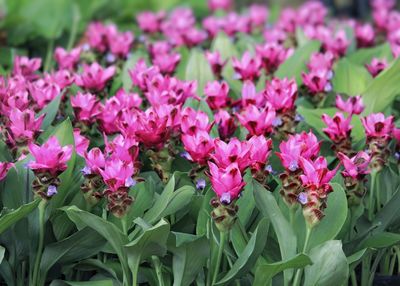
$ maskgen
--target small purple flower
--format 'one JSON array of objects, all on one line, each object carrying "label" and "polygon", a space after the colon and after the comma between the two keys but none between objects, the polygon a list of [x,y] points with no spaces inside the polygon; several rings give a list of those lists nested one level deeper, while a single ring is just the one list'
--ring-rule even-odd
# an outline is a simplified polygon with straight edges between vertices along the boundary
[{"label": "small purple flower", "polygon": [[115,62],[116,58],[116,56],[110,53],[109,52],[106,56],[106,60],[108,63],[112,63]]},{"label": "small purple flower", "polygon": [[57,195],[57,187],[53,185],[49,185],[47,191],[46,195],[49,197],[51,197],[55,195],[56,193]]},{"label": "small purple flower", "polygon": [[225,205],[227,205],[231,203],[231,197],[230,193],[223,193],[220,198],[221,203]]},{"label": "small purple flower", "polygon": [[196,189],[201,191],[202,189],[203,191],[206,186],[206,181],[202,178],[198,179],[196,181]]},{"label": "small purple flower", "polygon": [[136,180],[135,180],[131,177],[130,177],[126,179],[125,182],[125,187],[129,187],[128,188],[132,186],[136,185]]},{"label": "small purple flower", "polygon": [[81,171],[83,174],[84,175],[90,175],[91,173],[91,169],[87,166],[85,166],[85,167],[81,169]]},{"label": "small purple flower", "polygon": [[274,171],[271,165],[266,165],[264,169],[266,171],[269,173],[274,175],[275,173],[276,175],[276,171]]},{"label": "small purple flower", "polygon": [[297,170],[299,167],[297,162],[296,161],[292,161],[291,163],[290,161],[289,167],[288,169],[293,172]]},{"label": "small purple flower", "polygon": [[192,158],[188,152],[184,151],[185,152],[181,152],[180,155],[181,157],[191,161],[192,159]]},{"label": "small purple flower", "polygon": [[296,122],[300,122],[304,121],[304,117],[302,115],[298,114],[295,115],[295,120]]},{"label": "small purple flower", "polygon": [[396,152],[394,155],[394,157],[398,160],[400,160],[400,152]]},{"label": "small purple flower", "polygon": [[278,127],[282,125],[283,123],[282,119],[280,117],[276,117],[273,122],[272,124],[274,127]]},{"label": "small purple flower", "polygon": [[324,89],[325,92],[329,92],[332,91],[332,87],[331,83],[327,83]]},{"label": "small purple flower", "polygon": [[300,203],[300,204],[304,205],[306,204],[308,200],[307,198],[307,194],[304,192],[300,192],[297,198],[297,199]]}]

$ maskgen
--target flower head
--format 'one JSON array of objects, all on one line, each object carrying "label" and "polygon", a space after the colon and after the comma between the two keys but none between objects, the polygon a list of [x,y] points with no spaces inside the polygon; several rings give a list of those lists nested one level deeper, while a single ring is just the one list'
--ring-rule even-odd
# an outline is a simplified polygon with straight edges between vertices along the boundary
[{"label": "flower head", "polygon": [[387,59],[381,59],[373,58],[370,64],[367,64],[365,65],[370,74],[374,77],[375,77],[381,73],[381,72],[387,68],[388,64],[386,60]]},{"label": "flower head", "polygon": [[302,183],[307,187],[313,189],[320,189],[322,197],[326,194],[331,191],[331,187],[329,183],[336,173],[339,166],[338,166],[333,170],[330,171],[327,167],[327,162],[325,158],[321,156],[314,161],[300,157],[300,165],[304,173],[304,174],[300,176]]},{"label": "flower head", "polygon": [[79,47],[75,48],[68,52],[68,51],[61,47],[57,47],[55,50],[54,57],[60,69],[73,70],[76,65],[79,61],[81,52],[81,48]]},{"label": "flower head", "polygon": [[213,72],[216,77],[219,77],[221,74],[223,69],[227,62],[227,60],[222,60],[219,52],[217,51],[214,52],[206,51],[205,54],[207,60],[210,65]]},{"label": "flower head", "polygon": [[226,106],[228,101],[229,101],[228,95],[229,91],[229,86],[226,82],[222,81],[224,82],[212,81],[214,82],[208,82],[205,87],[204,92],[206,96],[206,100],[211,109],[216,110],[217,110]]},{"label": "flower head", "polygon": [[233,138],[227,143],[219,139],[215,139],[214,143],[215,147],[214,153],[211,156],[211,157],[218,167],[227,168],[231,163],[236,163],[241,171],[242,172],[249,166],[250,162],[250,146],[245,142],[240,142],[237,138]]},{"label": "flower head", "polygon": [[251,56],[250,52],[246,51],[243,55],[241,60],[236,59],[238,58],[233,57],[232,60],[232,64],[234,69],[237,74],[239,79],[243,81],[246,80],[254,81],[258,79],[260,75],[261,60],[260,60],[258,56],[254,57]]},{"label": "flower head", "polygon": [[133,180],[132,182],[132,177],[134,173],[134,168],[133,163],[128,163],[118,159],[114,158],[114,159],[107,160],[104,169],[98,169],[104,181],[108,187],[111,192],[115,192],[121,189],[126,189],[132,186]]},{"label": "flower head", "polygon": [[9,118],[8,128],[8,139],[14,144],[27,144],[33,141],[38,136],[41,131],[41,126],[45,116],[44,114],[35,119],[35,114],[32,110],[28,109],[21,111],[17,108],[16,108],[11,111]]},{"label": "flower head", "polygon": [[84,93],[78,92],[75,96],[71,96],[70,101],[71,99],[71,106],[73,107],[76,118],[80,121],[87,123],[91,123],[95,121],[97,116],[101,113],[102,106],[96,96],[90,93]]},{"label": "flower head", "polygon": [[75,83],[79,86],[91,90],[98,91],[102,91],[107,83],[114,75],[116,70],[114,66],[111,66],[105,69],[103,69],[97,62],[93,62],[90,66],[85,64],[83,66],[83,72],[81,75],[77,75],[75,79]]},{"label": "flower head", "polygon": [[200,130],[193,134],[183,134],[181,138],[184,148],[188,152],[190,156],[190,160],[197,163],[201,165],[205,165],[210,157],[211,152],[214,150],[214,144],[213,140],[210,136],[206,131]]},{"label": "flower head", "polygon": [[226,139],[233,135],[237,127],[235,123],[234,117],[229,114],[226,110],[220,109],[214,116],[215,120],[215,124],[219,125],[218,126],[218,130],[219,134],[222,139]]},{"label": "flower head", "polygon": [[322,114],[322,119],[325,123],[327,126],[327,128],[324,128],[323,131],[333,142],[340,142],[340,141],[349,137],[351,132],[352,127],[350,124],[351,120],[350,116],[346,118],[344,117],[343,113],[336,113],[332,118],[326,114]]},{"label": "flower head", "polygon": [[293,80],[273,78],[271,82],[267,82],[266,88],[264,94],[268,103],[271,104],[274,109],[278,112],[285,112],[294,109],[294,105],[297,95],[297,83]]},{"label": "flower head", "polygon": [[280,65],[282,63],[292,54],[292,50],[288,50],[282,45],[275,42],[269,42],[261,46],[256,46],[256,54],[260,57],[263,67],[267,73],[271,74],[276,71],[276,70]]},{"label": "flower head", "polygon": [[92,148],[89,152],[85,152],[84,156],[86,161],[86,167],[88,168],[87,172],[91,174],[91,173],[100,174],[100,170],[105,168],[105,157],[103,153],[99,148],[95,147],[96,148]]},{"label": "flower head", "polygon": [[365,175],[369,173],[369,170],[368,166],[370,162],[370,157],[366,152],[360,151],[354,156],[350,158],[344,154],[339,152],[338,157],[343,165],[344,166],[344,170],[342,172],[342,176],[345,177],[351,177],[354,179],[362,179]]},{"label": "flower head", "polygon": [[382,113],[374,113],[360,119],[364,127],[365,131],[366,134],[368,138],[380,138],[387,139],[391,138],[392,134],[394,116],[390,116],[386,118],[384,114]]},{"label": "flower head", "polygon": [[9,169],[13,166],[13,163],[7,162],[0,162],[0,181],[1,181],[5,178],[7,174]]},{"label": "flower head", "polygon": [[271,151],[272,145],[272,140],[270,139],[266,139],[264,135],[263,137],[262,135],[260,136],[254,136],[249,139],[247,143],[249,146],[250,151],[249,154],[250,158],[251,166],[250,166],[253,171],[260,171],[265,169],[267,161]]},{"label": "flower head", "polygon": [[14,60],[13,75],[19,75],[24,77],[28,80],[36,79],[37,77],[38,76],[34,73],[40,68],[41,64],[41,59],[39,58],[35,58],[29,59],[28,57],[22,56],[16,56]]},{"label": "flower head", "polygon": [[356,114],[358,115],[362,113],[365,107],[363,103],[362,98],[361,96],[357,96],[349,97],[345,102],[340,95],[336,95],[336,107],[340,110],[344,112],[347,112],[349,115]]},{"label": "flower head", "polygon": [[268,106],[264,109],[258,109],[255,105],[250,105],[245,108],[241,114],[236,114],[240,122],[248,131],[251,136],[256,135],[266,135],[272,132],[273,124],[274,119],[276,114],[274,109]]}]

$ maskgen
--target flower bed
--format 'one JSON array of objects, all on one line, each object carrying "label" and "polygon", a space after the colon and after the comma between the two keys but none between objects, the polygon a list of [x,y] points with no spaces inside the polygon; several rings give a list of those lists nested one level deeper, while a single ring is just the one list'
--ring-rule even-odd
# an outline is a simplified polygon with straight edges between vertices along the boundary
[{"label": "flower bed", "polygon": [[131,29],[107,22],[91,22],[79,41],[75,41],[76,31],[70,35],[70,48],[50,45],[46,59],[15,55],[12,68],[0,78],[0,194],[3,210],[0,216],[0,282],[9,285],[254,285],[371,285],[385,277],[398,274],[400,265],[399,202],[400,129],[395,126],[399,119],[400,55],[400,14],[394,9],[395,1],[371,1],[373,23],[329,17],[327,8],[313,0],[295,9],[287,8],[274,15],[267,7],[255,4],[236,13],[230,0],[209,0],[209,16],[197,19],[190,8],[178,7],[168,12],[141,11],[135,15],[137,24]]}]

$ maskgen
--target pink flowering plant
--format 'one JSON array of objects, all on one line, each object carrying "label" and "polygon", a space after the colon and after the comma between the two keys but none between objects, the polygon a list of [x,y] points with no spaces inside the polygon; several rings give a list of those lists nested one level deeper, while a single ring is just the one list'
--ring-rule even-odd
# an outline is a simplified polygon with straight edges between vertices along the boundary
[{"label": "pink flowering plant", "polygon": [[399,275],[400,127],[399,93],[400,73],[400,12],[396,10],[396,1],[370,0],[371,21],[336,16],[318,0],[305,1],[297,8],[286,7],[278,10],[263,4],[253,4],[241,8],[239,1],[227,0],[190,1],[181,7],[177,1],[145,1],[139,5],[134,1],[96,2],[34,0],[31,4],[6,1],[0,7],[1,34],[0,103],[0,285],[51,285],[294,285],[378,285],[382,276]]}]

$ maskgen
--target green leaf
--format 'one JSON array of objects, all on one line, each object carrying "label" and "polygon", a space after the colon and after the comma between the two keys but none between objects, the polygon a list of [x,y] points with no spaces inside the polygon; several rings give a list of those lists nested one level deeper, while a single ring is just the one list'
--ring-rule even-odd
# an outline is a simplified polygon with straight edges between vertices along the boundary
[{"label": "green leaf", "polygon": [[269,264],[267,263],[263,263],[257,266],[255,273],[255,277],[252,285],[269,285],[273,277],[277,274],[287,269],[291,269],[302,268],[308,265],[311,265],[312,263],[311,259],[307,255],[303,254],[299,254],[291,259],[274,263]]},{"label": "green leaf", "polygon": [[69,281],[64,281],[67,285],[74,286],[112,286],[114,285],[112,280],[97,280],[93,281],[85,281],[81,282]]},{"label": "green leaf", "polygon": [[210,66],[204,54],[201,50],[195,48],[191,50],[189,58],[187,63],[185,75],[185,80],[197,80],[197,93],[199,97],[202,97],[205,86],[207,82],[214,80],[213,74]]},{"label": "green leaf", "polygon": [[330,240],[311,249],[309,255],[313,263],[313,265],[306,267],[304,272],[305,274],[304,286],[313,286],[317,285],[322,286],[334,286],[341,285],[348,279],[349,269],[346,257],[342,249],[342,245],[341,241],[335,240]]},{"label": "green leaf", "polygon": [[371,48],[367,48],[359,49],[355,52],[351,53],[347,56],[348,60],[356,64],[362,65],[369,64],[372,60],[374,58],[382,59],[386,59],[390,62],[393,58],[391,50],[389,43],[387,43]]},{"label": "green leaf", "polygon": [[400,58],[395,61],[386,69],[373,79],[362,94],[363,100],[365,107],[363,114],[369,114],[375,112],[380,112],[392,104],[395,99],[399,93],[398,85],[400,81]]},{"label": "green leaf", "polygon": [[31,213],[38,205],[40,201],[40,199],[38,199],[28,204],[23,205],[17,209],[11,211],[0,217],[0,234],[7,230],[9,228],[17,222],[25,217]]},{"label": "green leaf", "polygon": [[350,266],[351,264],[356,262],[360,260],[366,252],[367,250],[367,248],[363,248],[365,249],[362,249],[351,255],[347,257],[347,261]]},{"label": "green leaf", "polygon": [[46,130],[51,125],[55,118],[58,112],[59,108],[59,107],[63,93],[62,93],[57,96],[43,109],[38,113],[38,116],[45,114],[45,117],[42,123],[41,128],[42,130]]},{"label": "green leaf", "polygon": [[276,70],[275,76],[281,78],[295,78],[298,85],[301,86],[302,80],[301,73],[306,71],[306,65],[312,53],[317,52],[320,48],[321,44],[317,41],[310,41],[303,46],[299,47],[285,62],[281,64],[277,71]]},{"label": "green leaf", "polygon": [[348,211],[346,194],[342,187],[338,184],[334,183],[332,185],[334,191],[328,196],[327,207],[324,212],[325,212],[325,216],[318,225],[314,228],[310,238],[309,246],[310,248],[314,246],[318,245],[324,242],[335,238],[340,231],[344,224],[346,220]]},{"label": "green leaf", "polygon": [[172,245],[169,245],[169,249],[173,254],[173,259],[172,263],[174,280],[174,286],[183,285],[181,286],[189,285],[193,282],[206,263],[210,253],[208,241],[205,237],[182,233],[172,232]]},{"label": "green leaf", "polygon": [[366,239],[363,243],[363,248],[386,248],[394,245],[399,243],[400,241],[400,234],[388,232],[380,232],[382,233],[377,233]]},{"label": "green leaf", "polygon": [[264,248],[266,243],[266,239],[268,232],[268,222],[266,218],[263,218],[259,223],[257,227],[244,250],[238,257],[238,258],[228,272],[217,284],[222,285],[226,284],[235,279],[243,276],[249,272],[255,264],[258,258],[262,252]]},{"label": "green leaf", "polygon": [[363,66],[355,64],[351,62],[348,59],[344,58],[335,65],[334,71],[334,76],[332,79],[333,90],[339,93],[343,93],[352,96],[360,95],[365,89],[369,83],[372,79],[372,76],[370,74]]},{"label": "green leaf", "polygon": [[244,181],[246,182],[246,185],[242,193],[241,192],[241,197],[237,204],[239,208],[238,214],[237,215],[243,226],[246,226],[252,214],[255,207],[255,204],[253,190],[251,182],[253,178],[250,172],[247,172],[244,177]]},{"label": "green leaf", "polygon": [[5,252],[5,248],[4,247],[0,245],[0,264],[1,264],[4,258]]},{"label": "green leaf", "polygon": [[[282,260],[288,260],[296,255],[297,247],[297,240],[294,232],[292,228],[281,211],[273,195],[267,190],[263,187],[257,182],[253,180],[254,195],[255,197],[256,205],[259,210],[264,216],[269,218],[272,224],[276,234],[279,244]],[[293,270],[288,269],[284,272],[285,284],[290,280],[293,274]]]}]

